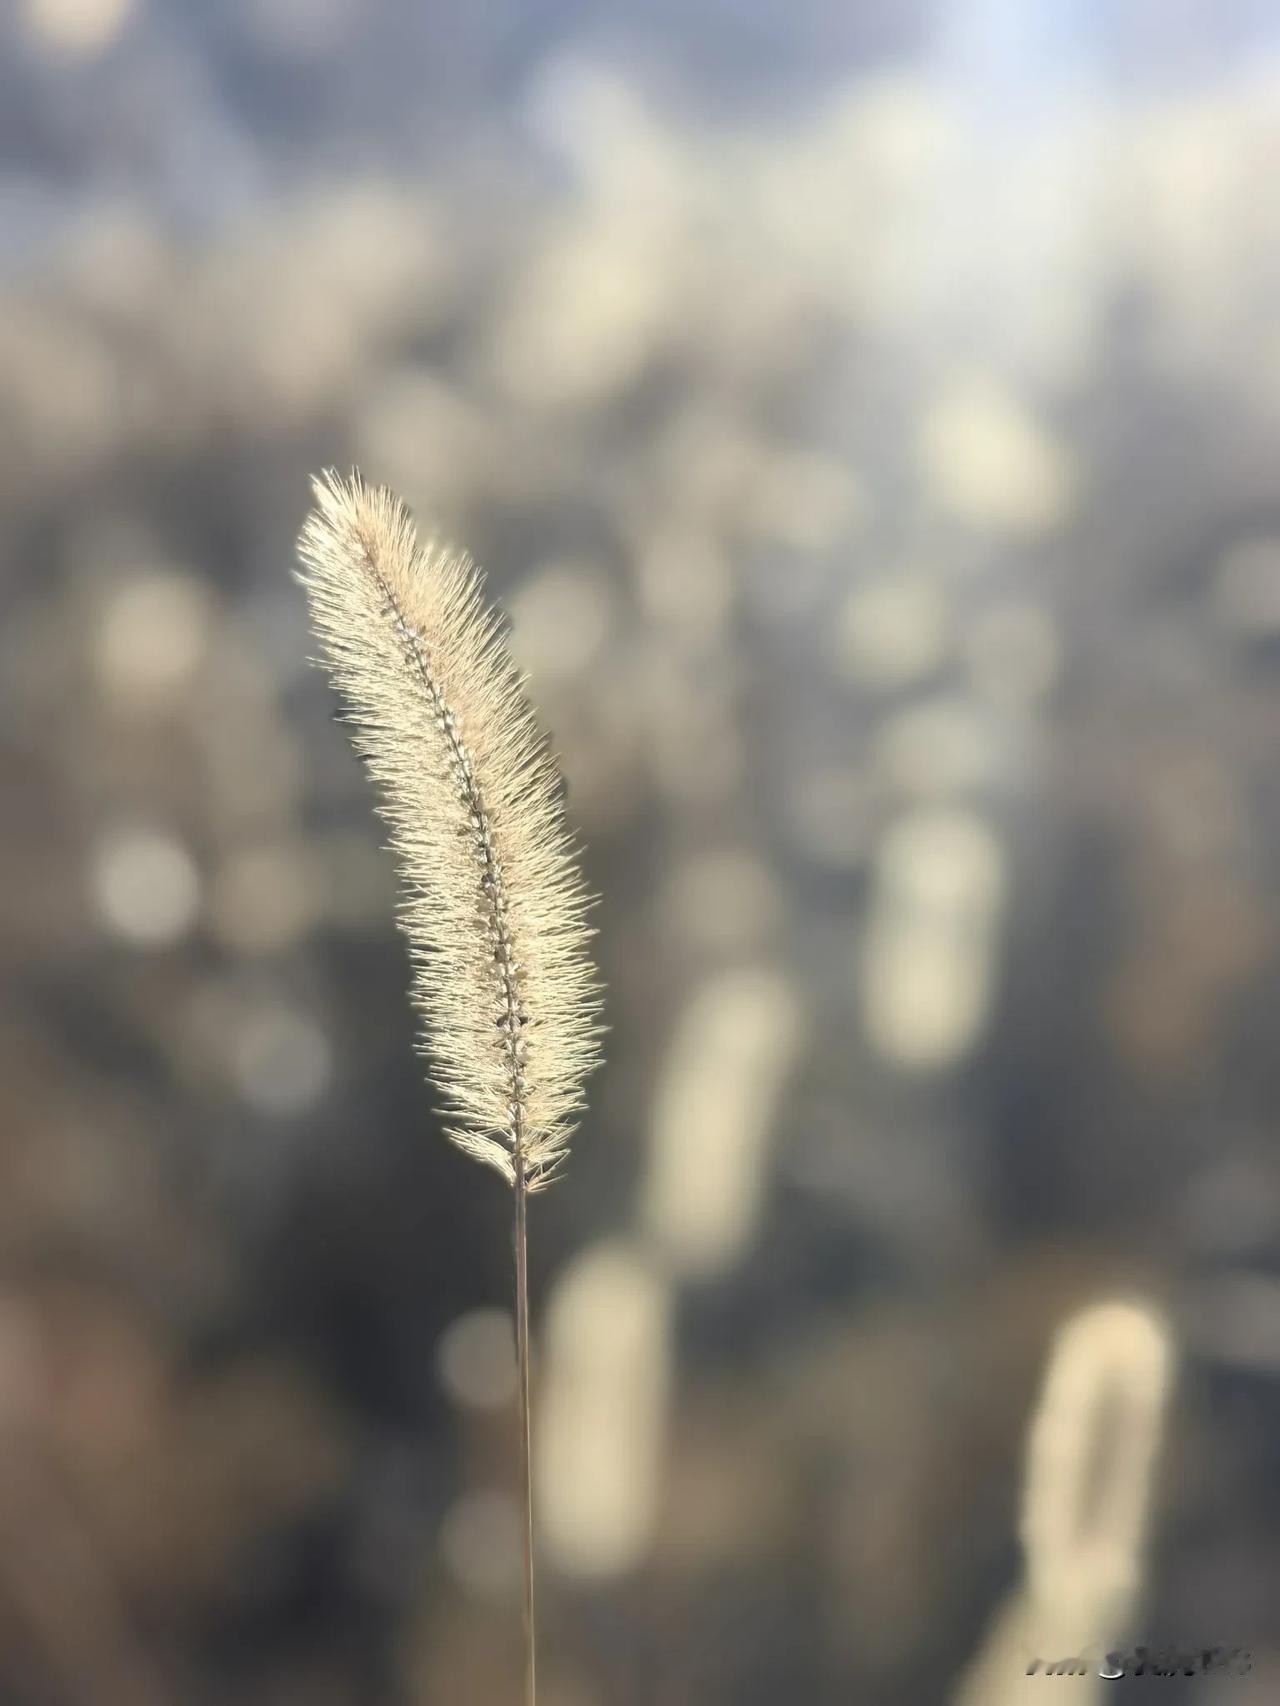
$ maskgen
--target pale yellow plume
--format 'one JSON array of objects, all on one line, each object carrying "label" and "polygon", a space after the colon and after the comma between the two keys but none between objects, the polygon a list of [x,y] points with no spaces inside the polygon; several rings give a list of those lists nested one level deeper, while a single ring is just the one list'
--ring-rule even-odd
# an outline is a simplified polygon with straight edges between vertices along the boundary
[{"label": "pale yellow plume", "polygon": [[481,576],[467,555],[436,544],[419,545],[411,515],[392,492],[329,472],[313,486],[317,503],[299,537],[302,578],[332,678],[347,701],[359,744],[377,783],[404,884],[400,921],[409,941],[429,1069],[452,1118],[449,1136],[468,1153],[533,1191],[546,1184],[563,1157],[581,1105],[582,1078],[597,1064],[598,989],[588,951],[587,898],[564,825],[559,776],[535,721],[494,612],[481,600]]},{"label": "pale yellow plume", "polygon": [[1102,1697],[1100,1667],[1109,1648],[1123,1636],[1140,1601],[1155,1474],[1173,1379],[1174,1359],[1169,1325],[1155,1309],[1141,1302],[1114,1299],[1083,1308],[1059,1327],[1028,1436],[1020,1529],[1025,1558],[1025,1577],[997,1614],[984,1645],[956,1692],[956,1706],[1026,1706],[1043,1698],[1047,1668],[1078,1676],[1073,1697],[1081,1706]]},{"label": "pale yellow plume", "polygon": [[1081,1310],[1059,1329],[1028,1439],[1021,1525],[1029,1588],[1036,1602],[1064,1623],[1079,1623],[1082,1633],[1100,1637],[1121,1630],[1136,1601],[1143,1567],[1154,1469],[1163,1433],[1173,1367],[1169,1329],[1162,1317],[1145,1304],[1114,1299]]}]

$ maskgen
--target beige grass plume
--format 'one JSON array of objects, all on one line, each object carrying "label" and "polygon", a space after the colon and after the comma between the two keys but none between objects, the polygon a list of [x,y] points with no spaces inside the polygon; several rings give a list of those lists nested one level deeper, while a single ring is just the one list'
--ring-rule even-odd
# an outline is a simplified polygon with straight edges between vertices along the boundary
[{"label": "beige grass plume", "polygon": [[559,776],[535,721],[494,612],[481,599],[481,575],[467,556],[435,543],[420,545],[408,510],[391,492],[330,472],[313,484],[317,502],[298,541],[302,578],[332,677],[348,702],[359,745],[377,782],[405,888],[400,920],[409,942],[429,1069],[451,1119],[449,1135],[465,1152],[497,1170],[513,1186],[524,1569],[525,1702],[535,1702],[526,1201],[549,1182],[566,1155],[585,1076],[598,1062],[598,996],[585,919],[588,901],[564,824]]},{"label": "beige grass plume", "polygon": [[1020,1531],[1025,1560],[1024,1581],[1001,1609],[983,1649],[957,1691],[956,1706],[1017,1706],[1042,1698],[1044,1666],[1068,1667],[1084,1682],[1075,1695],[1080,1701],[1100,1699],[1099,1659],[1108,1642],[1122,1635],[1140,1600],[1155,1474],[1175,1372],[1170,1324],[1151,1304],[1115,1297],[1084,1307],[1057,1330],[1037,1406],[1028,1431]]},{"label": "beige grass plume", "polygon": [[595,976],[587,953],[586,896],[563,823],[559,779],[492,610],[481,601],[481,575],[466,555],[434,543],[420,546],[407,508],[390,491],[329,473],[314,483],[317,505],[302,530],[299,549],[311,611],[334,680],[349,704],[360,747],[377,782],[406,890],[400,921],[409,941],[430,1072],[451,1116],[450,1136],[461,1148],[514,1183],[520,1170],[530,1193],[543,1188],[563,1159],[581,1102],[581,1080],[597,1061]]},{"label": "beige grass plume", "polygon": [[1074,1623],[1081,1638],[1120,1634],[1135,1606],[1142,1581],[1154,1475],[1163,1438],[1174,1366],[1170,1327],[1161,1313],[1142,1301],[1117,1298],[1090,1305],[1069,1318],[1057,1332],[1036,1411],[1029,1430],[1021,1522],[1028,1588],[1035,1603],[1068,1627]]}]

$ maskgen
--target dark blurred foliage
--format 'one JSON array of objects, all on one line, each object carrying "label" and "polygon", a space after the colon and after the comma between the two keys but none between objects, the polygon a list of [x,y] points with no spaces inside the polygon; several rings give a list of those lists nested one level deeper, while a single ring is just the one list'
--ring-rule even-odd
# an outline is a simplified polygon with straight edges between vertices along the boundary
[{"label": "dark blurred foliage", "polygon": [[1017,1576],[1023,1440],[1054,1328],[1094,1298],[1137,1293],[1168,1313],[1178,1362],[1137,1627],[1178,1643],[1250,1646],[1252,1675],[1178,1685],[1198,1701],[1269,1701],[1279,1676],[1280,1184],[1275,1148],[1280,699],[1280,100],[1269,5],[974,1],[408,6],[340,0],[27,0],[0,19],[0,967],[0,1698],[17,1706],[482,1706],[515,1698],[507,1201],[441,1138],[414,1048],[390,862],[288,576],[310,470],[359,461],[483,561],[561,758],[598,910],[611,1036],[570,1168],[534,1216],[545,1706],[948,1700]]}]

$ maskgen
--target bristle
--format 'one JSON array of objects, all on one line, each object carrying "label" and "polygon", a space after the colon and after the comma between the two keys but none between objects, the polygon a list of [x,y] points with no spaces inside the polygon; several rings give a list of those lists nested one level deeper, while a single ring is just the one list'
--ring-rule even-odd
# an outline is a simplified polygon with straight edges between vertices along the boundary
[{"label": "bristle", "polygon": [[585,916],[589,904],[563,822],[560,781],[493,612],[481,599],[481,576],[466,554],[418,541],[411,515],[391,492],[328,472],[314,483],[316,502],[298,541],[303,583],[332,678],[351,708],[357,742],[376,780],[404,885],[400,922],[408,938],[429,1071],[446,1105],[454,1143],[513,1182],[519,1160],[529,1191],[545,1186],[566,1153],[586,1074],[597,1064],[599,999]]}]

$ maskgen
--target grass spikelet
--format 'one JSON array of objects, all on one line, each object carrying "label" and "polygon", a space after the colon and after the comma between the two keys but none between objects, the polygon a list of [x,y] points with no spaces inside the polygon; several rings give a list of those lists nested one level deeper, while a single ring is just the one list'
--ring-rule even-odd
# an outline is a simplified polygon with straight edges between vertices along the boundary
[{"label": "grass spikelet", "polygon": [[316,505],[301,533],[299,552],[314,625],[379,790],[405,887],[400,920],[409,941],[429,1072],[444,1101],[454,1143],[514,1184],[520,1172],[530,1195],[544,1187],[563,1160],[581,1103],[581,1081],[597,1060],[597,985],[587,950],[586,897],[563,822],[560,781],[493,612],[481,599],[481,575],[466,555],[435,543],[419,545],[410,512],[390,491],[329,472],[314,483]]},{"label": "grass spikelet", "polygon": [[348,703],[357,741],[377,782],[404,884],[400,921],[408,939],[429,1070],[450,1115],[449,1135],[463,1151],[496,1170],[512,1185],[523,1544],[524,1701],[536,1706],[526,1205],[562,1164],[581,1103],[582,1080],[598,1062],[598,986],[588,952],[587,897],[563,821],[560,781],[493,611],[481,598],[481,575],[467,556],[436,543],[419,544],[407,507],[388,490],[328,472],[314,483],[316,504],[299,537],[301,576],[331,675]]},{"label": "grass spikelet", "polygon": [[1162,1316],[1146,1304],[1116,1298],[1090,1306],[1069,1318],[1058,1331],[1028,1440],[1021,1524],[1029,1585],[1038,1603],[1061,1611],[1079,1602],[1095,1624],[1124,1622],[1140,1585],[1153,1475],[1163,1435],[1173,1369],[1172,1336]]},{"label": "grass spikelet", "polygon": [[1000,1609],[982,1649],[956,1691],[956,1706],[1025,1706],[1042,1699],[1046,1671],[1076,1676],[1079,1706],[1098,1702],[1104,1693],[1098,1670],[1102,1652],[1125,1631],[1141,1593],[1155,1469],[1162,1442],[1175,1367],[1171,1328],[1161,1313],[1143,1301],[1114,1298],[1082,1308],[1058,1329],[1028,1434],[1020,1529],[1025,1561],[1023,1581]]}]

